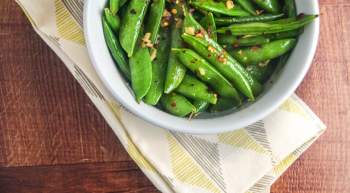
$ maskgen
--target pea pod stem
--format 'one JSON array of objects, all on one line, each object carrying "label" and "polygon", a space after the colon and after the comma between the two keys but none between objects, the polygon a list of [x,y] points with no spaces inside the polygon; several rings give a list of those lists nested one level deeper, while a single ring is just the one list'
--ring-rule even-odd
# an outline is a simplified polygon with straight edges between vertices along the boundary
[{"label": "pea pod stem", "polygon": [[217,38],[216,25],[214,16],[210,11],[203,19],[201,23],[203,28],[206,29],[207,32],[210,38],[216,41],[217,41]]}]

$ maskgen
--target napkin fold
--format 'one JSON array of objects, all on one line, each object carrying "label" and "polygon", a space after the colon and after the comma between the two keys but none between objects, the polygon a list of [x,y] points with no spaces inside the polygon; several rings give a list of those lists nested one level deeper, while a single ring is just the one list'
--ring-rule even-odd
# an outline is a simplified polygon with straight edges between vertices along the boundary
[{"label": "napkin fold", "polygon": [[113,130],[131,157],[145,174],[161,192],[196,193],[218,192],[237,193],[249,192],[253,193],[264,192],[270,192],[270,185],[326,130],[325,126],[313,112],[295,95],[291,97],[278,109],[263,120],[240,130],[212,135],[192,135],[168,131],[146,122],[130,113],[118,104],[101,82],[89,60],[83,34],[83,14],[84,0],[16,0],[18,4],[29,19],[35,30],[41,37],[61,59],[69,70],[79,83]]}]

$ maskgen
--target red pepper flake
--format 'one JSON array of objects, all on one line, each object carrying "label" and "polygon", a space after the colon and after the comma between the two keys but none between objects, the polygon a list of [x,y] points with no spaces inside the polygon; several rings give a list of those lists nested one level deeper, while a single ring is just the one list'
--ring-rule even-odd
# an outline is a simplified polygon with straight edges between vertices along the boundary
[{"label": "red pepper flake", "polygon": [[174,100],[171,104],[171,106],[175,108],[176,106],[176,102]]},{"label": "red pepper flake", "polygon": [[253,51],[256,51],[260,49],[260,47],[258,46],[255,46],[251,47],[252,52]]}]

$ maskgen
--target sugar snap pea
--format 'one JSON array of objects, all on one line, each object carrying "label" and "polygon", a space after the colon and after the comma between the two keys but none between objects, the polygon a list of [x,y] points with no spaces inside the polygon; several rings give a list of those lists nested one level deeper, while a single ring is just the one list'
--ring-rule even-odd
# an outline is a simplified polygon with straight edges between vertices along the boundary
[{"label": "sugar snap pea", "polygon": [[280,10],[280,6],[278,0],[253,0],[258,6],[270,13],[278,13]]},{"label": "sugar snap pea", "polygon": [[296,43],[296,39],[285,39],[281,40],[278,40],[265,44],[260,47],[247,48],[241,49],[236,49],[231,52],[232,56],[236,59],[243,64],[247,65],[252,64],[256,64],[272,59],[276,58],[286,53],[294,47]]},{"label": "sugar snap pea", "polygon": [[148,15],[147,16],[148,19],[146,20],[145,29],[146,34],[147,32],[151,33],[151,35],[150,39],[152,43],[155,43],[157,39],[159,30],[161,25],[161,22],[165,6],[165,0],[153,0],[150,6]]},{"label": "sugar snap pea", "polygon": [[217,38],[216,27],[214,15],[210,12],[203,18],[202,22],[201,20],[202,27],[204,27],[205,28],[210,38],[216,41],[217,41]]},{"label": "sugar snap pea", "polygon": [[254,95],[259,93],[261,89],[261,85],[251,77],[239,63],[234,59],[219,45],[214,41],[210,39],[204,40],[206,39],[193,36],[187,34],[183,34],[182,37],[186,43],[187,43],[203,57],[208,60],[211,64],[215,66],[217,70],[233,83],[235,87],[251,100],[254,100]]},{"label": "sugar snap pea", "polygon": [[194,73],[196,74],[198,78],[207,83],[220,95],[228,98],[232,98],[240,103],[241,99],[238,93],[234,87],[214,68],[203,58],[193,51],[189,49],[172,49],[172,52],[174,52],[182,63]]},{"label": "sugar snap pea", "polygon": [[237,6],[231,7],[233,8],[228,8],[225,3],[226,2],[222,2],[214,0],[193,0],[189,3],[193,6],[199,9],[205,10],[211,12],[225,15],[232,16],[238,16],[242,17],[245,16],[249,16],[250,14],[242,9],[241,7]]},{"label": "sugar snap pea", "polygon": [[252,2],[250,1],[252,0],[236,0],[236,1],[244,10],[248,12],[252,15],[257,15],[256,10]]},{"label": "sugar snap pea", "polygon": [[156,105],[159,101],[163,93],[164,87],[165,75],[168,62],[168,59],[170,51],[170,47],[169,30],[168,28],[161,28],[160,32],[160,36],[159,43],[156,48],[157,48],[158,52],[157,56],[154,61],[153,59],[152,66],[152,82],[151,87],[144,99],[144,101],[148,104],[152,105]]},{"label": "sugar snap pea", "polygon": [[179,87],[175,90],[177,93],[181,94],[186,97],[191,99],[200,100],[208,102],[212,104],[216,104],[217,100],[217,95],[209,90],[208,86],[197,79],[189,75],[186,75],[183,80]]},{"label": "sugar snap pea", "polygon": [[254,16],[240,17],[228,17],[216,18],[215,21],[218,26],[222,26],[239,23],[259,22],[273,21],[274,20],[282,18],[284,15],[283,13],[279,14],[270,14]]},{"label": "sugar snap pea", "polygon": [[164,109],[168,112],[172,114],[180,117],[184,117],[192,113],[194,113],[197,111],[195,107],[191,102],[184,97],[178,94],[174,93],[169,93],[171,94],[164,95],[161,99],[161,103]]},{"label": "sugar snap pea", "polygon": [[[180,62],[179,62],[177,57],[171,52],[169,56],[169,59],[167,68],[165,84],[164,89],[164,93],[168,94],[170,93],[178,87],[182,81],[186,73],[186,67]],[[181,37],[182,30],[182,26],[179,26],[179,20],[180,22],[183,14],[180,5],[176,6],[177,13],[173,22],[171,28],[171,48],[179,48],[183,47],[183,43]]]},{"label": "sugar snap pea", "polygon": [[129,4],[128,5],[124,16],[122,20],[120,30],[119,37],[121,45],[123,48],[127,53],[129,57],[133,56],[136,45],[140,32],[141,28],[150,0],[130,0]]},{"label": "sugar snap pea", "polygon": [[105,18],[106,17],[102,17],[103,29],[106,43],[112,56],[116,63],[118,67],[121,71],[125,78],[126,78],[129,80],[131,80],[131,75],[128,63],[128,60],[123,50],[120,45],[118,40],[110,26],[108,24]]},{"label": "sugar snap pea", "polygon": [[218,33],[224,33],[231,32],[233,36],[234,35],[258,35],[275,33],[289,31],[298,29],[310,23],[316,18],[319,16],[317,15],[303,15],[298,17],[294,21],[281,23],[276,22],[272,23],[266,23],[258,22],[239,24],[232,25],[228,27],[224,27],[217,30]]},{"label": "sugar snap pea", "polygon": [[[238,62],[231,57],[217,42],[212,40],[208,35],[201,25],[193,18],[191,13],[185,8],[185,15],[184,28],[194,28],[197,37],[188,34],[185,29],[185,34],[182,36],[185,41],[203,57],[207,59],[213,65],[225,76],[231,81],[232,81],[237,88],[246,96],[251,100],[254,100],[254,95],[258,95],[262,90],[262,86],[243,69]],[[205,38],[200,38],[202,36]]]},{"label": "sugar snap pea", "polygon": [[198,113],[205,112],[208,108],[210,105],[211,104],[205,101],[199,100],[195,100],[194,99],[193,104],[196,108],[196,113]]},{"label": "sugar snap pea", "polygon": [[113,15],[111,11],[109,10],[111,9],[105,8],[104,10],[104,14],[107,22],[109,25],[113,30],[113,31],[117,33],[119,29],[120,25],[120,19],[118,15]]},{"label": "sugar snap pea", "polygon": [[130,58],[129,62],[131,73],[131,77],[132,87],[135,94],[136,100],[138,102],[140,102],[146,95],[150,89],[151,88],[152,80],[152,60],[149,51],[150,50],[146,47],[142,47],[140,42],[141,38],[138,39],[140,39],[138,43],[139,43],[135,51],[134,55]]}]

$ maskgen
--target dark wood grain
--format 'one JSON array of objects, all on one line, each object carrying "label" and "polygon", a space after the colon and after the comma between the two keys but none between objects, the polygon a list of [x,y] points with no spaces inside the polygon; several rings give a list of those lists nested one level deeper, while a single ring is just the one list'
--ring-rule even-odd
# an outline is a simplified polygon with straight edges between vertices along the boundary
[{"label": "dark wood grain", "polygon": [[[108,126],[71,75],[61,62],[33,31],[27,20],[12,0],[0,0],[0,193],[77,192],[156,192],[156,190],[129,157]],[[312,192],[333,193],[350,193],[350,54],[350,0],[320,0],[321,8],[321,34],[319,47],[312,67],[305,80],[298,90],[298,94],[320,117],[328,125],[328,130],[272,187],[273,193],[308,193]]]}]

